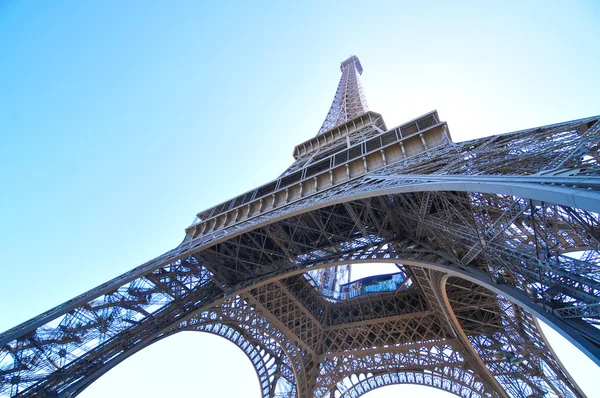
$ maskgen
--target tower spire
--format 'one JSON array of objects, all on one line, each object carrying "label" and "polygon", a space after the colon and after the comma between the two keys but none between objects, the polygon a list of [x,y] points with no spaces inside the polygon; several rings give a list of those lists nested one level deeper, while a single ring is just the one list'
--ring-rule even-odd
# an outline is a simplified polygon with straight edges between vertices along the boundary
[{"label": "tower spire", "polygon": [[319,134],[334,128],[364,113],[368,110],[366,99],[360,81],[360,76],[363,70],[360,62],[357,56],[353,55],[341,63],[340,67],[342,74],[333,102],[323,124],[318,133]]}]

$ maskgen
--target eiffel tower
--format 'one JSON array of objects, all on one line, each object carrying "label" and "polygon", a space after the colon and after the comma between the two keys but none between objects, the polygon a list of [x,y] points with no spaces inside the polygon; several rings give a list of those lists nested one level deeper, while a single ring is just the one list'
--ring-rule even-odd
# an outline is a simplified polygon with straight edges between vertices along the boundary
[{"label": "eiffel tower", "polygon": [[[359,81],[363,70],[356,55],[341,63],[342,75],[333,103],[318,134],[293,148],[294,163],[277,179],[197,214],[182,243],[174,249],[0,335],[0,395],[24,397],[74,397],[117,364],[155,342],[187,329],[222,335],[243,350],[257,370],[263,397],[356,397],[384,385],[407,383],[431,386],[464,397],[580,397],[585,396],[556,357],[539,327],[539,318],[559,332],[600,365],[600,229],[598,215],[600,208],[600,124],[598,116],[457,143],[453,142],[447,124],[433,111],[388,130],[381,115],[369,110]],[[353,270],[374,268],[376,263],[387,263],[394,272],[352,279]]]}]

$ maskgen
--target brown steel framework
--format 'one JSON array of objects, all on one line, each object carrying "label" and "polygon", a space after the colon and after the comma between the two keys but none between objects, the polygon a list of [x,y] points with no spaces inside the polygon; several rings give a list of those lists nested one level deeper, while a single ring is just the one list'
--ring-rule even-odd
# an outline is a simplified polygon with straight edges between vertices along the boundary
[{"label": "brown steel framework", "polygon": [[[240,346],[256,368],[264,397],[357,397],[379,386],[402,383],[429,385],[465,397],[584,397],[553,353],[539,327],[537,317],[555,328],[600,365],[600,291],[599,250],[600,170],[599,166],[600,116],[457,143],[452,142],[446,123],[434,111],[389,130],[379,114],[368,110],[359,81],[362,68],[354,55],[342,63],[342,77],[331,109],[318,135],[295,147],[295,162],[278,179],[198,214],[177,248],[0,335],[0,396],[73,397],[118,363],[154,342],[187,329],[217,334]],[[349,264],[396,263],[398,273],[351,281]]]}]

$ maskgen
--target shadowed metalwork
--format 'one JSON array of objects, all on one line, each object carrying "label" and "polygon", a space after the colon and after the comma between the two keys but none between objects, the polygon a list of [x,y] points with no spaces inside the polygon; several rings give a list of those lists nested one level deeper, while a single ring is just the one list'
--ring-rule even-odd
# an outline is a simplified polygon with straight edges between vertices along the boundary
[{"label": "shadowed metalwork", "polygon": [[[600,294],[599,251],[600,170],[599,165],[600,121],[598,116],[458,143],[452,142],[448,127],[434,111],[389,130],[380,115],[368,110],[359,80],[363,68],[355,55],[342,63],[342,76],[333,104],[318,135],[294,147],[295,162],[277,179],[198,214],[181,244],[171,251],[0,335],[0,394],[6,396],[74,397],[115,365],[154,342],[186,329],[217,334],[239,345],[257,369],[263,397],[356,397],[384,385],[406,383],[429,385],[465,397],[584,397],[554,354],[539,327],[537,317],[555,328],[600,365]],[[352,280],[352,267],[372,263],[396,264],[394,273]]]}]

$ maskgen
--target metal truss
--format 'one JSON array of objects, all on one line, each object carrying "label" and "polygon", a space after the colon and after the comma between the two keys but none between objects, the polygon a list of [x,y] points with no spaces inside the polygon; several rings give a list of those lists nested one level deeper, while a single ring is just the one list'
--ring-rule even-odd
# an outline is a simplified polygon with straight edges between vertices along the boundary
[{"label": "metal truss", "polygon": [[342,74],[332,105],[320,130],[319,134],[323,133],[359,116],[368,110],[366,99],[360,81],[360,76],[363,70],[359,60],[355,55],[342,62],[340,67]]},{"label": "metal truss", "polygon": [[[584,397],[553,353],[538,326],[536,317],[552,325],[600,365],[600,282],[599,265],[600,233],[599,116],[460,143],[452,143],[446,124],[433,112],[390,130],[374,112],[354,116],[295,148],[296,161],[279,179],[201,213],[177,248],[0,335],[0,396],[73,397],[121,361],[157,341],[187,329],[217,334],[240,346],[256,368],[264,397],[357,397],[374,388],[395,383],[414,383],[436,387],[464,397]],[[369,291],[350,297],[330,293],[342,285],[348,264],[396,263],[406,282],[401,289]],[[344,85],[355,95],[358,89],[348,72],[361,73],[355,56],[342,64]]]}]

